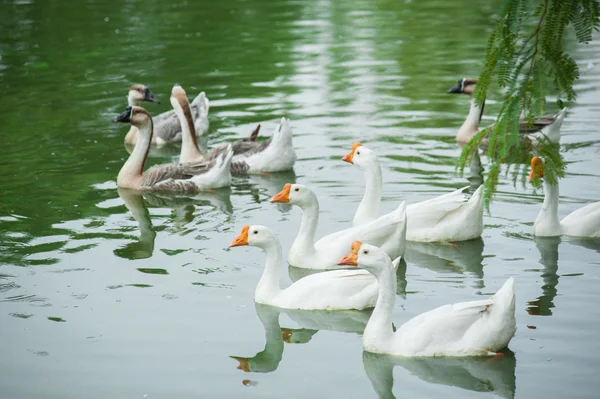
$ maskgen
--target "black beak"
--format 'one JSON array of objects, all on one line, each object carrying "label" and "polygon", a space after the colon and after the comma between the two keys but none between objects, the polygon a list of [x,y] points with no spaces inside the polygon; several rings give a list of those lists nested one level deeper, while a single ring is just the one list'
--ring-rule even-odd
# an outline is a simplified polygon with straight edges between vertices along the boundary
[{"label": "black beak", "polygon": [[114,119],[113,118],[113,122],[121,122],[126,123],[130,122],[130,119],[132,111],[132,107],[128,106],[123,113],[122,113]]},{"label": "black beak", "polygon": [[144,91],[144,101],[153,102],[160,104],[160,102],[150,90],[149,88],[145,88]]},{"label": "black beak", "polygon": [[447,93],[455,94],[459,94],[463,92],[461,83],[459,80],[459,83],[455,86],[446,91],[448,92]]}]

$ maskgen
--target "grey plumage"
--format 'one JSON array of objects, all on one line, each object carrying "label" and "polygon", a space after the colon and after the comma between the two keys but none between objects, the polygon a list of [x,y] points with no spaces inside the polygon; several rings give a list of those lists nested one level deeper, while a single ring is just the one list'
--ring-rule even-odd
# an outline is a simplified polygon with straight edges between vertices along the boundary
[{"label": "grey plumage", "polygon": [[239,155],[238,159],[231,163],[231,167],[230,170],[232,175],[239,175],[246,174],[250,168],[248,164],[245,162],[244,158],[249,157],[254,154],[260,153],[265,150],[269,146],[272,141],[272,137],[269,137],[268,139],[260,143],[256,142],[251,142],[239,141],[231,144],[234,151],[234,155]]},{"label": "grey plumage", "polygon": [[556,121],[556,116],[545,115],[541,117],[534,119],[531,125],[524,119],[520,119],[519,124],[519,133],[524,134],[534,133],[540,131],[544,128],[550,125]]},{"label": "grey plumage", "polygon": [[230,167],[230,171],[232,175],[240,175],[245,174],[249,171],[249,166],[246,162],[242,161],[237,161],[239,162],[232,162]]},{"label": "grey plumage", "polygon": [[192,177],[206,173],[216,165],[216,159],[207,162],[203,162],[180,164],[165,164],[153,166],[143,173],[141,185],[143,190],[164,191],[186,194],[195,193],[200,191],[194,182],[190,180]]}]

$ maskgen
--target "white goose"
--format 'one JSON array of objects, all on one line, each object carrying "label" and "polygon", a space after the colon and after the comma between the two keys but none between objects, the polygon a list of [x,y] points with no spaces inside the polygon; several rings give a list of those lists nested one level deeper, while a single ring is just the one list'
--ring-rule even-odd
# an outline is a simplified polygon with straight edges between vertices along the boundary
[{"label": "white goose", "polygon": [[271,137],[246,151],[235,154],[232,165],[232,173],[256,174],[282,172],[292,170],[297,157],[292,142],[292,130],[288,119],[282,117],[279,124],[275,129]]},{"label": "white goose", "polygon": [[231,179],[230,166],[234,151],[230,148],[216,159],[209,162],[182,164],[169,164],[155,165],[144,172],[144,167],[151,144],[151,140],[153,132],[153,123],[151,115],[142,107],[128,107],[113,122],[129,123],[139,129],[139,138],[130,156],[121,169],[117,177],[117,187],[139,190],[157,191],[184,194],[192,194],[202,190],[222,187],[230,185]]},{"label": "white goose", "polygon": [[[408,223],[406,237],[407,241],[434,242],[451,242],[471,240],[480,237],[483,231],[483,218],[484,202],[482,192],[484,186],[480,186],[467,202],[464,192],[467,187],[443,195],[432,199],[408,205],[407,210]],[[379,206],[381,201],[382,181],[381,167],[374,152],[361,144],[357,142],[353,144],[351,152],[341,159],[364,170],[366,181],[365,192],[353,219],[353,226],[359,226],[372,221],[379,217]]]},{"label": "white goose", "polygon": [[292,142],[292,133],[288,118],[282,118],[271,137],[261,142],[256,141],[260,124],[247,139],[238,140],[232,143],[221,144],[203,155],[198,145],[196,134],[186,126],[191,126],[192,115],[185,91],[178,85],[174,85],[170,100],[177,113],[178,119],[189,120],[188,124],[182,125],[182,143],[179,163],[201,162],[213,160],[226,151],[228,147],[232,147],[234,155],[231,167],[231,174],[257,174],[288,171],[292,170],[296,159],[296,155]]},{"label": "white goose", "polygon": [[[466,144],[479,132],[479,125],[484,111],[485,101],[480,108],[472,96],[474,92],[477,80],[470,78],[463,78],[458,80],[457,85],[447,91],[447,93],[456,94],[465,94],[470,96],[470,107],[469,114],[457,133],[456,140],[461,144]],[[529,141],[535,145],[544,137],[555,143],[560,142],[560,131],[567,108],[565,107],[554,116],[546,115],[534,120],[532,126],[523,119],[520,120],[519,131],[525,141]],[[485,138],[482,142],[483,147],[488,144]]]},{"label": "white goose", "polygon": [[[370,274],[363,270],[334,270],[309,275],[295,282],[285,289],[280,289],[280,270],[282,262],[282,252],[280,242],[271,230],[263,226],[256,225],[252,226],[244,226],[239,236],[231,242],[230,247],[245,246],[253,246],[263,249],[267,257],[264,271],[255,291],[255,302],[285,309],[324,310],[360,310],[373,307],[377,298],[378,288],[376,279]],[[396,258],[393,266],[397,268],[400,258]]]},{"label": "white goose", "polygon": [[395,302],[396,292],[396,281],[391,260],[385,252],[374,246],[357,241],[352,244],[352,251],[337,263],[348,266],[358,266],[366,269],[376,277],[379,283],[379,293],[375,308],[363,334],[363,346],[368,352],[410,357],[451,356],[489,356],[506,347],[516,332],[514,278],[509,278],[500,290],[487,299],[442,306],[414,317],[402,325],[394,333],[391,317]]},{"label": "white goose", "polygon": [[275,195],[270,201],[276,203],[286,203],[299,206],[303,213],[301,225],[297,236],[288,253],[288,263],[296,267],[312,269],[326,269],[337,268],[336,263],[339,257],[343,255],[350,244],[355,240],[362,240],[381,246],[391,257],[396,258],[404,254],[406,243],[406,217],[405,212],[406,206],[404,202],[394,211],[371,222],[328,235],[315,242],[315,237],[319,215],[319,204],[316,195],[306,186],[299,184],[286,184],[281,192]]},{"label": "white goose", "polygon": [[[533,231],[535,236],[558,236],[563,235],[579,237],[597,238],[600,237],[600,202],[591,203],[569,214],[560,221],[558,217],[559,191],[558,183],[552,184],[545,179],[543,180],[544,192],[544,201],[541,209],[534,223]],[[532,157],[531,164],[530,180],[536,177],[544,178],[543,161],[538,157]]]},{"label": "white goose", "polygon": [[[169,143],[182,142],[182,125],[174,110],[170,110],[153,117],[154,129],[154,133],[151,144],[156,145],[163,145]],[[209,101],[204,92],[200,92],[197,97],[192,100],[191,105],[191,115],[196,134],[203,135],[208,131],[209,123],[208,119]],[[149,88],[141,84],[135,84],[129,88],[127,99],[129,107],[140,106],[144,101],[153,102],[160,104],[160,102],[150,90]],[[125,143],[133,145],[137,142],[139,134],[138,129],[133,125],[125,137]]]}]

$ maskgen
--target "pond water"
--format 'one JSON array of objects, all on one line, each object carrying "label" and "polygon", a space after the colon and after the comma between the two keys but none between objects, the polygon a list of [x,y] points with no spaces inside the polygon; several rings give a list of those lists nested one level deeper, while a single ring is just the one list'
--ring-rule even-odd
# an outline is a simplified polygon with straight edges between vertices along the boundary
[{"label": "pond water", "polygon": [[[257,248],[226,249],[244,224],[264,224],[278,233],[286,252],[299,227],[300,210],[267,202],[287,182],[300,182],[313,188],[321,202],[320,234],[348,226],[363,192],[364,178],[359,170],[339,160],[359,140],[378,153],[384,174],[383,212],[395,208],[401,200],[420,201],[481,180],[481,176],[459,177],[453,172],[460,150],[454,137],[468,110],[468,99],[444,94],[461,76],[477,76],[493,14],[502,2],[357,0],[283,1],[43,1],[13,0],[0,3],[0,88],[5,105],[0,110],[0,179],[0,398],[115,398],[268,397],[429,398],[435,396],[470,398],[596,397],[599,388],[600,242],[565,239],[534,239],[530,231],[543,199],[542,192],[503,178],[485,221],[483,239],[456,245],[409,245],[406,264],[400,268],[395,324],[442,304],[476,299],[495,292],[510,275],[516,277],[518,330],[504,359],[397,359],[363,353],[360,335],[369,313],[282,312],[254,304],[253,294],[264,264],[264,254]],[[298,160],[293,173],[235,178],[231,188],[189,199],[167,200],[117,191],[115,177],[128,154],[122,142],[128,127],[110,122],[124,108],[127,89],[133,83],[147,83],[163,103],[146,106],[153,114],[170,109],[168,98],[173,82],[182,84],[190,97],[203,89],[211,101],[208,147],[248,134],[260,122],[263,136],[269,136],[281,116],[291,117]],[[600,44],[572,47],[581,68],[577,102],[572,105],[562,130],[562,149],[569,166],[561,185],[560,216],[600,197],[600,111]],[[151,164],[171,161],[177,147],[152,152]],[[490,93],[484,123],[493,122],[499,93]],[[297,278],[297,270],[288,270],[282,284]]]}]

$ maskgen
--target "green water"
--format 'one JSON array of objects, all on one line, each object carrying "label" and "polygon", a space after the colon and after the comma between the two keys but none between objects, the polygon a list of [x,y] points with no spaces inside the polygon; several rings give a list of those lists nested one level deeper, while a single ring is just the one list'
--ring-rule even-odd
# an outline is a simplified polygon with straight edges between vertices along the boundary
[{"label": "green water", "polygon": [[[0,147],[0,398],[34,398],[343,397],[352,398],[509,397],[597,397],[600,308],[600,243],[567,239],[533,239],[530,229],[543,200],[541,192],[502,180],[481,240],[453,245],[409,245],[406,266],[400,269],[395,324],[442,304],[476,299],[494,292],[508,276],[516,276],[518,330],[504,359],[396,359],[363,353],[360,335],[369,313],[283,312],[253,304],[253,294],[265,261],[258,248],[225,249],[244,224],[266,224],[279,234],[285,252],[296,235],[301,211],[267,202],[287,182],[302,182],[317,191],[321,206],[320,234],[346,227],[362,195],[364,180],[359,170],[339,160],[360,139],[379,154],[385,179],[382,212],[395,208],[400,200],[420,201],[470,183],[453,173],[458,150],[454,137],[468,110],[468,99],[444,94],[460,77],[477,75],[491,20],[500,2],[438,1],[151,1],[19,1],[0,1]],[[109,122],[126,106],[125,94],[132,83],[146,83],[163,102],[146,106],[153,114],[169,109],[168,96],[173,83],[184,85],[190,97],[204,89],[211,101],[208,147],[249,133],[258,122],[268,136],[282,116],[291,118],[298,157],[294,173],[236,178],[231,188],[189,199],[167,200],[117,191],[115,177],[128,154],[122,142],[128,127]],[[581,68],[577,100],[563,125],[562,148],[570,166],[561,184],[561,217],[588,202],[599,200],[600,46],[596,43],[572,50]],[[177,147],[151,152],[151,163],[169,162]],[[483,123],[493,122],[498,93],[491,93]],[[297,269],[284,274],[283,285],[298,277]],[[471,175],[473,186],[481,179]]]}]

